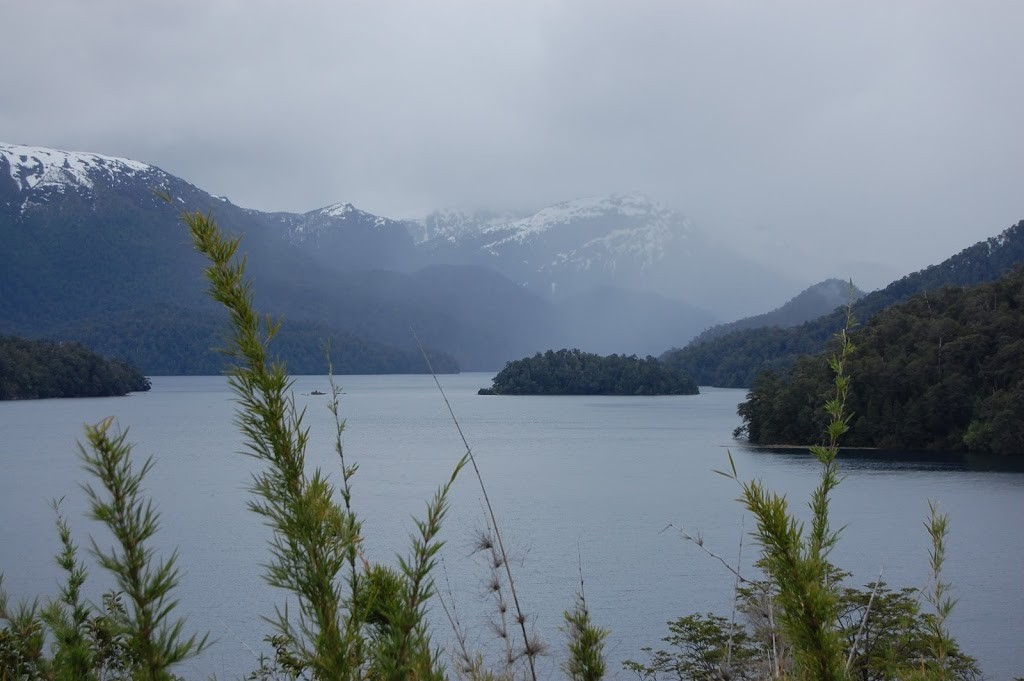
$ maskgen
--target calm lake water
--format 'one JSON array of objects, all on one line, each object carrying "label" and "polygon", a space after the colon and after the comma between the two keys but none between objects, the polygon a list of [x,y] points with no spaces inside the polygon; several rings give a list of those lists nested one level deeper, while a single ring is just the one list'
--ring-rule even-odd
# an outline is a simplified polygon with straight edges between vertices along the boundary
[{"label": "calm lake water", "polygon": [[[743,391],[706,389],[697,397],[479,397],[475,390],[490,385],[491,374],[465,374],[440,378],[476,456],[513,555],[520,597],[535,629],[556,653],[544,661],[541,678],[559,678],[557,653],[564,645],[561,612],[572,604],[582,567],[588,602],[597,622],[613,630],[607,644],[612,676],[628,678],[618,665],[622,659],[643,659],[640,646],[659,644],[669,618],[711,610],[728,616],[734,579],[722,566],[679,536],[678,530],[701,535],[707,547],[735,562],[741,538],[753,525],[736,502],[737,485],[711,471],[727,467],[727,447],[732,451],[741,479],[759,478],[788,496],[801,513],[819,471],[807,454],[747,450],[731,439]],[[60,576],[52,558],[59,548],[48,500],[61,497],[79,546],[85,548],[90,534],[104,547],[110,541],[84,514],[81,466],[75,450],[82,424],[114,415],[129,432],[137,456],[157,459],[146,486],[162,514],[161,548],[180,548],[180,609],[191,631],[209,631],[218,643],[180,671],[188,678],[236,679],[255,667],[269,627],[260,620],[285,602],[260,577],[268,532],[246,508],[253,460],[238,453],[242,444],[232,424],[234,405],[222,377],[155,377],[152,391],[123,398],[0,402],[0,568],[11,596],[56,595]],[[912,457],[897,463],[886,457],[854,453],[841,459],[846,476],[833,501],[835,524],[847,525],[833,559],[861,586],[879,575],[892,586],[923,586],[927,579],[927,499],[936,500],[951,519],[946,576],[961,599],[949,624],[965,649],[978,658],[987,678],[1007,679],[1024,674],[1024,534],[1019,530],[1024,503],[1024,473],[1019,465],[965,458]],[[388,562],[404,548],[427,499],[448,476],[462,452],[461,441],[432,379],[424,376],[341,376],[345,455],[361,465],[354,482],[354,506],[365,520],[368,558]],[[473,553],[474,538],[485,525],[478,483],[467,470],[456,483],[445,533],[444,570],[437,573],[440,591],[455,602],[473,643],[490,646],[487,568]],[[308,393],[329,390],[325,377],[297,377],[294,391],[311,430],[310,463],[336,473],[332,425],[325,398]],[[109,583],[93,568],[91,595],[96,598]],[[748,575],[755,548],[746,539],[741,562]],[[447,624],[436,629],[435,641],[443,646],[450,633]]]}]

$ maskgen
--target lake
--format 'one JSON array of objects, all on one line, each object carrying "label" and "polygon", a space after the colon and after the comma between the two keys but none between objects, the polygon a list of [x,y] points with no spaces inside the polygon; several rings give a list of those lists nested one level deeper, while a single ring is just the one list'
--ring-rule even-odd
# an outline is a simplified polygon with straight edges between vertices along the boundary
[{"label": "lake", "polygon": [[[647,397],[477,397],[476,389],[490,385],[490,373],[439,377],[475,454],[511,552],[520,597],[532,625],[556,654],[544,659],[540,678],[559,678],[557,652],[564,647],[561,612],[571,606],[583,572],[588,603],[596,622],[613,630],[607,642],[610,677],[628,678],[619,666],[622,659],[642,660],[641,645],[658,646],[670,619],[696,612],[730,613],[733,578],[719,563],[679,536],[679,529],[702,537],[705,546],[734,563],[752,523],[735,500],[737,485],[712,471],[725,468],[730,450],[742,479],[761,478],[803,513],[819,472],[809,454],[750,450],[731,439],[743,391],[706,388],[697,396]],[[11,596],[56,595],[60,574],[52,559],[59,549],[49,500],[60,497],[83,556],[91,533],[103,547],[110,541],[84,514],[83,478],[75,444],[85,424],[113,415],[127,428],[137,456],[157,459],[146,486],[162,516],[159,547],[180,549],[180,614],[188,614],[188,631],[209,631],[217,644],[179,670],[187,679],[238,678],[255,668],[269,627],[260,620],[285,600],[261,581],[268,531],[245,507],[254,460],[240,454],[241,441],[232,423],[234,406],[223,377],[154,377],[152,391],[121,398],[0,402],[0,571]],[[860,586],[882,575],[892,587],[926,585],[929,541],[923,525],[931,498],[951,517],[945,576],[960,599],[949,625],[966,651],[978,658],[987,678],[1006,679],[1023,674],[1024,567],[1024,470],[1018,461],[914,455],[897,460],[875,453],[853,452],[840,458],[845,478],[833,498],[834,522],[846,526],[833,558]],[[341,376],[345,453],[361,466],[353,482],[355,508],[364,520],[368,559],[387,562],[406,548],[413,521],[463,453],[462,443],[431,376]],[[472,547],[485,524],[478,482],[467,469],[455,484],[438,587],[444,597],[453,599],[473,644],[490,647],[488,570]],[[339,477],[327,397],[308,394],[329,389],[326,377],[305,376],[296,378],[295,395],[311,431],[308,461]],[[92,568],[90,595],[95,599],[110,582]],[[443,646],[450,635],[435,604],[436,642]],[[740,563],[749,575],[756,548],[745,539]]]}]

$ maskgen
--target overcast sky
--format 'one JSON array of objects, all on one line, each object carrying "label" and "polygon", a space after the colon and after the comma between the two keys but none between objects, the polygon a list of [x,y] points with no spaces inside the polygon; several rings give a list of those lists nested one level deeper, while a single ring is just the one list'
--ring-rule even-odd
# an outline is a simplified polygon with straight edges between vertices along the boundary
[{"label": "overcast sky", "polygon": [[521,0],[510,2],[428,0],[315,2],[274,0],[35,0],[0,4],[5,66],[0,71],[0,141],[105,153],[146,161],[245,207],[302,212],[343,200],[388,217],[419,217],[439,207],[530,209],[581,196],[637,190],[689,215],[698,227],[738,249],[814,277],[849,276],[870,288],[941,259],[1024,218],[1024,2],[886,0],[878,2]]}]

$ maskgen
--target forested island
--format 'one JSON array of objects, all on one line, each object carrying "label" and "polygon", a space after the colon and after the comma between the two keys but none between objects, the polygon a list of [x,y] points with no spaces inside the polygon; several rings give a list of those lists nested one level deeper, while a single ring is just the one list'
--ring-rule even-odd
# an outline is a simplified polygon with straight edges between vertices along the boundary
[{"label": "forested island", "polygon": [[119,360],[106,359],[77,343],[60,343],[0,335],[0,400],[76,397],[120,396],[132,392],[150,390],[150,382],[139,369]]},{"label": "forested island", "polygon": [[[847,368],[852,381],[849,409],[854,415],[849,432],[842,438],[845,445],[894,449],[926,449],[1024,455],[1024,307],[1024,269],[1019,268],[992,283],[919,294],[904,303],[882,310],[852,336],[856,349]],[[827,420],[822,404],[833,389],[826,354],[800,359],[789,372],[765,371],[758,375],[746,401],[738,408],[744,424],[736,432],[756,444],[804,444],[822,441]]]},{"label": "forested island", "polygon": [[634,355],[617,355],[602,356],[573,349],[564,349],[556,351],[551,350],[508,363],[495,377],[491,388],[483,388],[478,393],[482,395],[689,395],[698,393],[698,387],[693,378],[682,372],[664,365],[653,357],[639,358]]}]

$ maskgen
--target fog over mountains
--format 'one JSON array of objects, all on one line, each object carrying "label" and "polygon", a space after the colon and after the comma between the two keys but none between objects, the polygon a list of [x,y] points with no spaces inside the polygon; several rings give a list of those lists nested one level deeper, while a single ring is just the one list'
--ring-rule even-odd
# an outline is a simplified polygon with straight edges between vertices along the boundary
[{"label": "fog over mountains", "polygon": [[449,211],[430,214],[425,221],[419,246],[441,261],[458,261],[491,267],[533,290],[558,298],[609,287],[651,292],[707,310],[722,321],[770,309],[799,289],[797,282],[743,258],[711,240],[680,213],[661,206],[639,193],[578,199],[559,203],[518,219]]},{"label": "fog over mountains", "polygon": [[[0,143],[0,236],[6,245],[0,277],[0,330],[34,336],[74,335],[140,364],[151,373],[164,366],[146,348],[164,346],[167,325],[194,329],[189,348],[208,360],[175,364],[183,372],[208,370],[216,308],[205,299],[200,260],[191,250],[179,214],[190,209],[211,212],[226,231],[242,235],[260,305],[305,329],[370,343],[382,353],[407,353],[413,347],[410,326],[431,349],[454,358],[463,369],[497,370],[504,362],[547,348],[571,346],[598,353],[656,354],[685,342],[711,325],[776,307],[807,285],[740,258],[699,230],[682,215],[635,193],[566,201],[524,216],[441,210],[414,222],[369,214],[346,202],[303,213],[268,213],[242,208],[145,163],[95,154]],[[160,319],[161,337],[146,336],[146,316]],[[129,317],[133,349],[123,348]],[[154,192],[170,196],[170,205]]]}]

